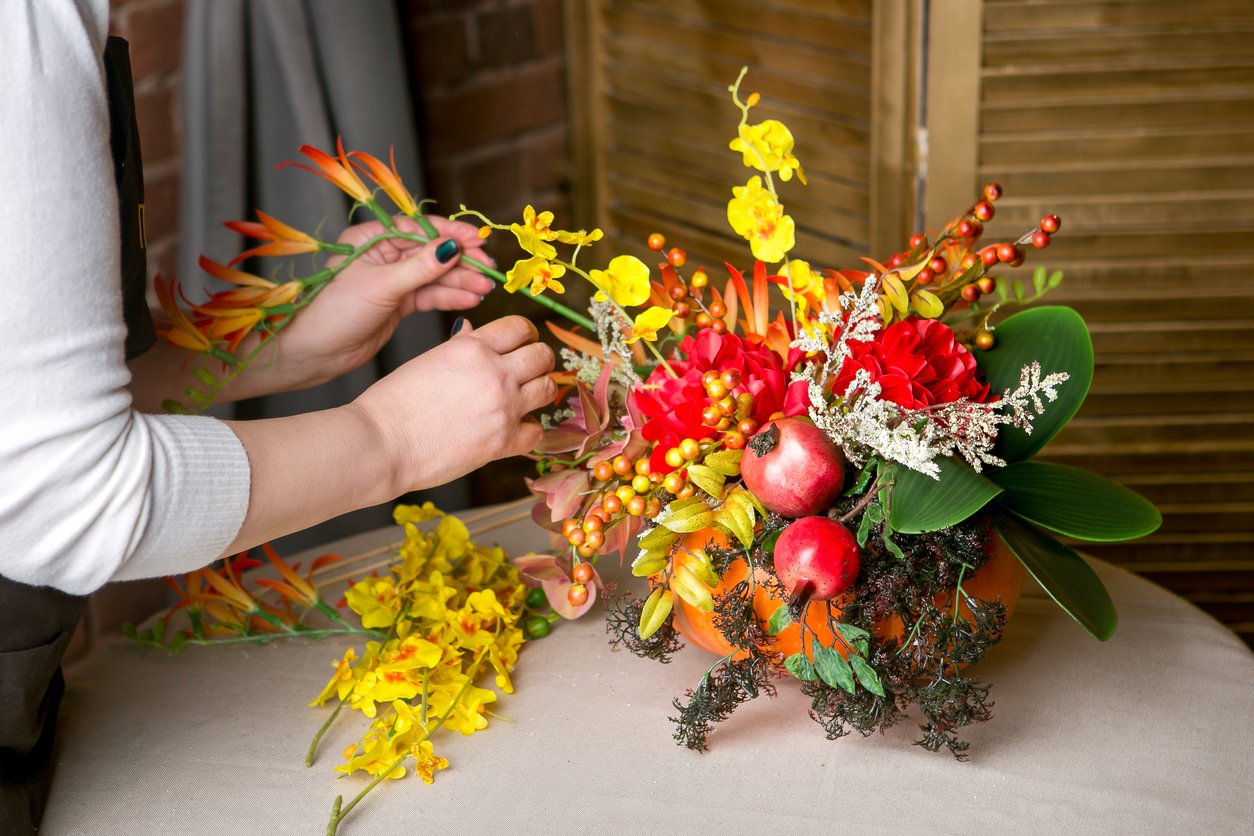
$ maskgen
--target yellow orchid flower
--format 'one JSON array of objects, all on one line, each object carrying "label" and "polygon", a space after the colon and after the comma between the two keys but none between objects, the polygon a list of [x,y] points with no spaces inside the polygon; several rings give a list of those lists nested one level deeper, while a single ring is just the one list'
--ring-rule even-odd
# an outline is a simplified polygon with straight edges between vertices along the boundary
[{"label": "yellow orchid flower", "polygon": [[432,743],[427,739],[411,745],[410,752],[415,761],[415,772],[422,781],[427,784],[432,784],[434,780],[434,772],[448,768],[449,763],[447,759],[434,754]]},{"label": "yellow orchid flower", "polygon": [[361,617],[363,626],[367,628],[389,628],[400,611],[402,603],[392,576],[380,578],[366,578],[356,584],[345,593],[345,598],[349,607]]},{"label": "yellow orchid flower", "polygon": [[653,306],[637,316],[633,324],[630,336],[624,341],[629,345],[641,339],[652,342],[657,340],[658,331],[666,326],[675,314],[671,309],[658,306]]},{"label": "yellow orchid flower", "polygon": [[353,670],[353,663],[356,658],[356,650],[350,647],[345,651],[344,655],[338,662],[334,662],[336,670],[321,693],[308,705],[313,706],[319,706],[323,704],[333,696],[342,701],[355,685],[357,677]]},{"label": "yellow orchid flower", "polygon": [[795,244],[795,225],[793,219],[784,213],[783,207],[771,192],[763,188],[761,178],[754,174],[743,187],[733,187],[733,199],[728,202],[727,217],[734,231],[749,241],[752,253],[757,260],[767,263],[777,263],[783,260]]},{"label": "yellow orchid flower", "polygon": [[554,231],[555,239],[562,243],[582,246],[603,239],[603,232],[599,229],[594,229],[589,232],[581,230],[578,232],[559,230]]},{"label": "yellow orchid flower", "polygon": [[648,266],[638,258],[628,255],[620,255],[611,260],[606,270],[591,270],[589,274],[590,281],[599,289],[595,297],[597,301],[605,301],[607,296],[623,307],[637,306],[648,300],[651,290]]},{"label": "yellow orchid flower", "polygon": [[523,250],[549,261],[556,257],[556,250],[548,241],[556,240],[557,235],[550,227],[555,215],[549,211],[537,213],[532,205],[527,205],[524,210],[524,219],[522,224],[511,224],[509,228],[517,238]]},{"label": "yellow orchid flower", "polygon": [[564,285],[556,279],[565,274],[566,269],[562,264],[549,261],[538,255],[515,263],[512,269],[507,272],[505,288],[508,292],[515,292],[530,283],[530,295],[535,296],[550,288],[557,293],[564,293]]},{"label": "yellow orchid flower", "polygon": [[419,506],[411,504],[398,504],[393,511],[394,522],[399,525],[412,524],[419,524],[423,522],[445,516],[445,512],[441,511],[432,502],[428,501]]},{"label": "yellow orchid flower", "polygon": [[764,172],[777,172],[784,183],[790,180],[795,170],[800,181],[806,185],[807,180],[797,158],[792,154],[794,139],[789,129],[781,122],[769,119],[755,125],[740,124],[737,137],[729,143],[730,150],[742,152],[744,165]]}]

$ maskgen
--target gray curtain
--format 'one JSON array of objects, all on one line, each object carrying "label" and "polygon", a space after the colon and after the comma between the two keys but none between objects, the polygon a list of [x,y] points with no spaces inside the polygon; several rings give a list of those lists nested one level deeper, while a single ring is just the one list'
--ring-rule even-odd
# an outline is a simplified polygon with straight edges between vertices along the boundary
[{"label": "gray curtain", "polygon": [[[221,225],[225,220],[250,219],[255,207],[303,230],[321,227],[324,237],[333,239],[348,222],[349,200],[326,181],[295,169],[274,170],[279,162],[305,159],[297,150],[304,143],[331,150],[339,134],[347,146],[386,159],[391,146],[404,181],[415,194],[422,195],[421,172],[399,24],[393,0],[188,0],[184,35],[183,102],[184,137],[180,231],[180,275],[192,298],[215,281],[201,274],[195,262],[200,253],[225,262],[246,248],[242,238]],[[274,396],[238,404],[229,414],[243,418],[273,417],[326,408],[349,402],[381,375],[446,338],[439,315],[419,313],[408,317],[375,362],[341,379],[307,391]],[[390,522],[390,506],[353,513],[278,542],[281,549],[294,550]],[[423,497],[451,511],[465,506],[468,497],[464,481],[427,492]]]}]

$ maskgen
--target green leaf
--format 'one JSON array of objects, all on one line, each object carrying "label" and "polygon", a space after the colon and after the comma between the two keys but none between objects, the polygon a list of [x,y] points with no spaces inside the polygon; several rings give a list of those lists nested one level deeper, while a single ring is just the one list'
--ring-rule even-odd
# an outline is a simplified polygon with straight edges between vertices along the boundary
[{"label": "green leaf", "polygon": [[670,504],[671,513],[664,518],[660,517],[657,520],[658,524],[674,532],[689,533],[698,531],[709,526],[714,518],[714,512],[705,502],[703,498],[695,497],[688,500],[676,500]]},{"label": "green leaf", "polygon": [[1117,613],[1104,585],[1083,557],[1039,530],[1004,512],[999,512],[993,517],[997,530],[1011,550],[1034,578],[1060,607],[1095,638],[1105,641],[1114,634],[1117,624]]},{"label": "green leaf", "polygon": [[886,696],[882,683],[878,674],[862,656],[853,656],[851,660],[853,670],[859,683],[869,691],[881,697]]},{"label": "green leaf", "polygon": [[680,565],[675,568],[671,575],[670,582],[670,589],[687,603],[700,610],[707,612],[711,612],[715,606],[708,586],[694,573],[688,567]]},{"label": "green leaf", "polygon": [[868,653],[869,645],[870,633],[867,631],[854,625],[842,622],[836,623],[836,631],[845,641],[856,649],[859,653],[864,654]]},{"label": "green leaf", "polygon": [[1032,457],[1068,423],[1083,403],[1092,381],[1094,364],[1092,342],[1083,319],[1074,310],[1064,307],[1037,307],[1014,314],[997,327],[995,348],[975,353],[978,365],[983,370],[994,393],[999,395],[1018,388],[1022,368],[1035,361],[1040,363],[1043,375],[1066,371],[1071,378],[1058,387],[1058,399],[1047,403],[1043,414],[1035,418],[1031,435],[1008,425],[1001,429],[995,452],[1009,462],[1021,461]]},{"label": "green leaf", "polygon": [[637,632],[641,639],[647,639],[656,632],[665,623],[671,612],[673,605],[673,594],[668,590],[656,588],[646,600],[642,608]]},{"label": "green leaf", "polygon": [[715,522],[724,528],[741,543],[745,549],[752,548],[755,530],[755,515],[757,511],[757,503],[747,491],[735,487],[727,496],[722,506],[714,517]]},{"label": "green leaf", "polygon": [[854,676],[849,664],[839,652],[834,649],[815,644],[813,648],[814,666],[819,676],[825,683],[834,688],[839,688],[851,694],[855,692]]},{"label": "green leaf", "polygon": [[1046,269],[1042,266],[1037,266],[1034,271],[1032,277],[1033,286],[1038,297],[1044,291],[1046,279]]},{"label": "green leaf", "polygon": [[665,569],[669,562],[669,553],[658,553],[641,550],[631,565],[631,574],[636,577],[647,577],[655,574]]},{"label": "green leaf", "polygon": [[136,640],[138,635],[135,625],[128,621],[121,624],[121,631],[125,637],[132,640]]},{"label": "green leaf", "polygon": [[939,480],[900,465],[896,465],[888,519],[893,530],[905,534],[917,534],[947,527],[969,518],[1000,493],[1002,489],[962,461],[951,458],[937,459],[941,471]]},{"label": "green leaf", "polygon": [[715,498],[721,498],[725,483],[725,477],[710,467],[704,465],[692,464],[687,469],[687,474],[692,483],[706,493]]},{"label": "green leaf", "polygon": [[740,476],[740,464],[743,454],[743,450],[722,449],[706,455],[703,460],[703,464],[726,477]]},{"label": "green leaf", "polygon": [[669,553],[672,547],[680,538],[680,534],[661,526],[656,526],[638,540],[639,549],[646,551]]},{"label": "green leaf", "polygon": [[853,485],[841,495],[845,496],[861,495],[865,492],[875,474],[877,473],[880,463],[877,459],[872,459],[860,470]]},{"label": "green leaf", "polygon": [[1086,541],[1107,542],[1135,539],[1152,533],[1161,525],[1162,516],[1154,506],[1134,491],[1089,471],[1053,463],[1029,461],[992,469],[989,476],[1005,489],[999,503],[1002,507],[1039,526],[1063,535]]},{"label": "green leaf", "polygon": [[883,512],[878,499],[870,502],[864,510],[856,534],[856,541],[859,547],[865,547],[872,526],[883,520]]},{"label": "green leaf", "polygon": [[944,306],[938,297],[928,290],[919,289],[910,297],[915,309],[925,319],[936,319],[944,313]]},{"label": "green leaf", "polygon": [[784,661],[784,667],[789,673],[799,680],[808,681],[813,681],[818,679],[818,675],[812,662],[802,653],[796,653],[787,657]]},{"label": "green leaf", "polygon": [[772,635],[777,635],[794,622],[787,605],[780,605],[769,617],[767,623],[767,630]]}]

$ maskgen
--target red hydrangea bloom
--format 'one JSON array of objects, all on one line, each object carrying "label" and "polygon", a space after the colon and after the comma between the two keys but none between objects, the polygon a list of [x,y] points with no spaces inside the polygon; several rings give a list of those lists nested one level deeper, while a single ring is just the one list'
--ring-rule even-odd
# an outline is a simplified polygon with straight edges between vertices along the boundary
[{"label": "red hydrangea bloom", "polygon": [[754,398],[750,416],[761,425],[777,412],[792,416],[806,413],[810,405],[805,381],[789,382],[790,371],[804,356],[794,349],[787,364],[772,350],[762,345],[748,342],[733,334],[718,334],[710,329],[702,329],[694,336],[686,337],[679,345],[675,357],[667,360],[678,378],[671,377],[664,367],[656,368],[642,387],[638,386],[630,393],[635,406],[646,419],[642,432],[644,439],[656,443],[650,461],[652,472],[664,474],[674,470],[664,462],[665,453],[685,438],[710,439],[719,436],[719,431],[702,423],[702,412],[711,402],[702,383],[702,377],[709,370],[725,371],[733,368],[740,373],[741,384],[729,394],[734,397],[747,392]]},{"label": "red hydrangea bloom", "polygon": [[938,321],[912,317],[880,330],[872,341],[847,343],[851,354],[845,361],[834,383],[834,393],[843,394],[858,370],[868,371],[871,380],[882,387],[881,398],[910,410],[957,401],[963,397],[978,403],[995,400],[970,351],[956,340],[953,330]]}]

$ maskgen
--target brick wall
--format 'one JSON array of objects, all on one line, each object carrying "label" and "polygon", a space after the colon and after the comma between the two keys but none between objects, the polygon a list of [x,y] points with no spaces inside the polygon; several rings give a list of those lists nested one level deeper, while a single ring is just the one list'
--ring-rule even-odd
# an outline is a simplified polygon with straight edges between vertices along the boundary
[{"label": "brick wall", "polygon": [[179,175],[181,136],[180,90],[184,0],[112,0],[110,32],[129,40],[144,171],[149,273],[173,274],[177,260],[177,231],[180,179]]},{"label": "brick wall", "polygon": [[[560,225],[587,226],[591,220],[571,218],[569,192],[571,168],[561,0],[399,0],[426,179],[426,196],[437,201],[437,212],[450,213],[463,203],[502,223],[516,220],[527,203],[554,212]],[[524,475],[534,475],[534,465],[523,458],[489,465],[472,476],[473,501],[480,504],[516,498],[525,494]],[[541,321],[545,309],[497,290],[468,317],[476,325],[509,313],[521,313]],[[510,265],[519,253],[511,237],[498,234],[488,242],[488,251],[503,265]],[[573,296],[572,307],[582,307],[582,301]],[[567,284],[576,293],[577,282]]]}]

